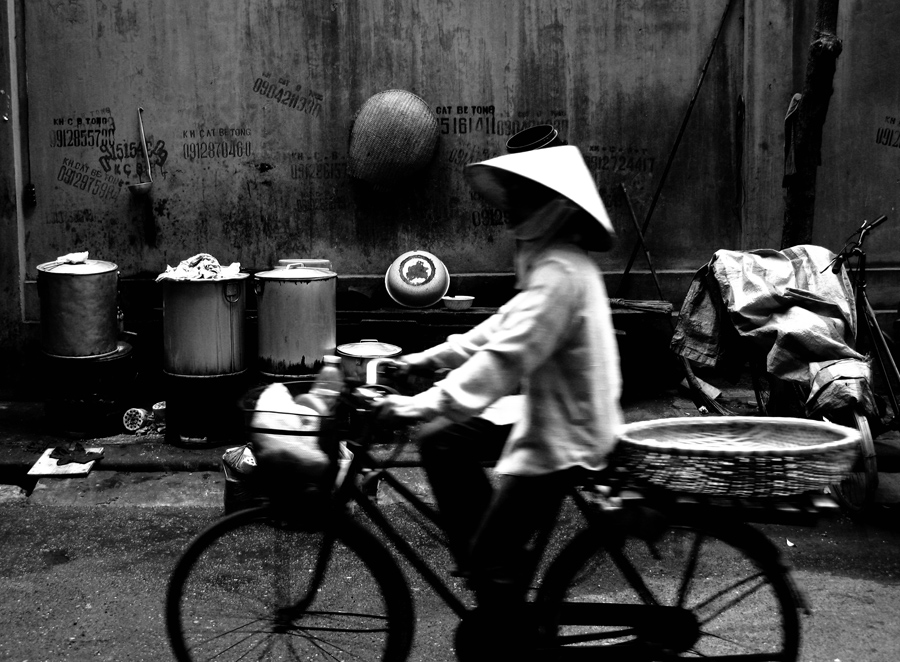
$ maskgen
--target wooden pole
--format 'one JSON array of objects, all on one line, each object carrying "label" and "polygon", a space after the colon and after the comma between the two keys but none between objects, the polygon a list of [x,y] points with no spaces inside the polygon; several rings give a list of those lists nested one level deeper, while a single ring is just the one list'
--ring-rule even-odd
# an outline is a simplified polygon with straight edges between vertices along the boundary
[{"label": "wooden pole", "polygon": [[821,151],[823,128],[832,94],[836,61],[842,50],[842,43],[836,34],[839,0],[818,0],[815,25],[809,51],[803,92],[795,100],[794,109],[786,118],[785,172],[783,182],[785,204],[781,248],[812,242],[815,207],[817,169],[821,162]]}]

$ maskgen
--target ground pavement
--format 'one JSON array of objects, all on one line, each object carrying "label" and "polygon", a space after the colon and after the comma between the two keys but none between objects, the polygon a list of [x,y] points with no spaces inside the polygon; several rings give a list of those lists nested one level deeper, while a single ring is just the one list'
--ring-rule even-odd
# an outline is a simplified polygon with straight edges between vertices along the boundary
[{"label": "ground pavement", "polygon": [[[151,427],[129,434],[124,428],[104,436],[83,436],[60,431],[59,421],[50,420],[45,404],[4,398],[0,395],[0,502],[25,501],[38,504],[93,505],[188,505],[223,506],[225,485],[221,464],[222,455],[227,448],[237,445],[235,441],[209,441],[205,439],[178,439],[177,443],[169,443],[161,429]],[[66,478],[56,477],[31,478],[26,474],[47,449],[71,445],[76,440],[88,447],[103,446],[103,459],[95,463],[87,476]],[[624,403],[627,422],[673,417],[702,415],[681,389],[676,388],[647,396],[635,397]],[[890,433],[879,438],[876,443],[880,474],[877,502],[883,507],[900,506],[900,434]],[[398,459],[404,467],[397,471],[412,489],[427,498],[430,492],[411,451]],[[736,389],[721,396],[738,402],[745,401],[750,412],[754,396],[752,391]],[[389,494],[379,494],[380,498],[391,499]]]}]

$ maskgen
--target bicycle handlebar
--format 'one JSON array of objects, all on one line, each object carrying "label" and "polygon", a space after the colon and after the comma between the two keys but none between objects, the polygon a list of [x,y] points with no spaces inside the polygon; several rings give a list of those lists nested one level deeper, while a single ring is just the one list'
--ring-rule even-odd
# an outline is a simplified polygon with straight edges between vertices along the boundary
[{"label": "bicycle handlebar", "polygon": [[865,228],[868,231],[873,229],[887,220],[887,215],[882,215],[870,224]]},{"label": "bicycle handlebar", "polygon": [[427,367],[410,365],[404,362],[388,358],[370,360],[367,366],[366,383],[351,378],[346,380],[343,400],[354,413],[355,417],[369,418],[373,415],[377,417],[385,396],[391,394],[412,395],[428,388],[441,379],[450,371],[445,368],[438,369]]},{"label": "bicycle handlebar", "polygon": [[861,247],[867,233],[879,226],[887,220],[887,215],[882,215],[870,223],[864,222],[855,234],[859,233],[859,238],[848,250],[846,244],[842,251],[835,257],[832,263],[832,273],[837,274],[839,273],[843,264],[854,254],[862,255]]}]

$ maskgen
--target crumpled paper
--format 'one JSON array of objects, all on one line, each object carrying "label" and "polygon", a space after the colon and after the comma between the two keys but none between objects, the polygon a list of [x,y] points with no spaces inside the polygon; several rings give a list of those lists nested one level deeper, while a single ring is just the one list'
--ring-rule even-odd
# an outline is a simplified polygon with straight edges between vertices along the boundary
[{"label": "crumpled paper", "polygon": [[240,263],[235,262],[226,267],[222,267],[212,255],[205,253],[199,253],[185,260],[176,267],[167,266],[167,270],[156,278],[157,282],[165,279],[172,280],[210,280],[230,278],[238,275],[240,271]]},{"label": "crumpled paper", "polygon": [[89,252],[85,251],[86,252],[76,252],[67,254],[56,258],[56,262],[59,264],[81,264],[86,262],[88,258]]}]

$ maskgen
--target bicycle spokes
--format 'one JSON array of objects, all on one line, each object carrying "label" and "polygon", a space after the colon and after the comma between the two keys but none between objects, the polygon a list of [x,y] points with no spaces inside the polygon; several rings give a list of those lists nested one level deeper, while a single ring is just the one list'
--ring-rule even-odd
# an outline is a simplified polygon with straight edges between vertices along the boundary
[{"label": "bicycle spokes", "polygon": [[274,525],[271,521],[260,518],[223,531],[199,547],[200,551],[188,566],[188,572],[176,582],[177,611],[169,625],[177,635],[176,653],[180,660],[238,661],[249,660],[361,660],[380,659],[392,636],[392,615],[385,597],[385,584],[376,577],[369,562],[341,535]]},{"label": "bicycle spokes", "polygon": [[[658,553],[655,557],[641,540],[629,540],[621,549],[623,561],[617,561],[599,547],[571,577],[559,580],[570,584],[556,618],[554,643],[563,649],[559,659],[579,658],[592,649],[597,659],[610,660],[667,659],[671,657],[698,657],[734,660],[790,660],[798,647],[795,605],[781,567],[770,557],[755,558],[756,552],[752,547],[737,546],[707,532],[673,526],[654,546]],[[626,577],[637,574],[657,604],[648,603]]]}]

